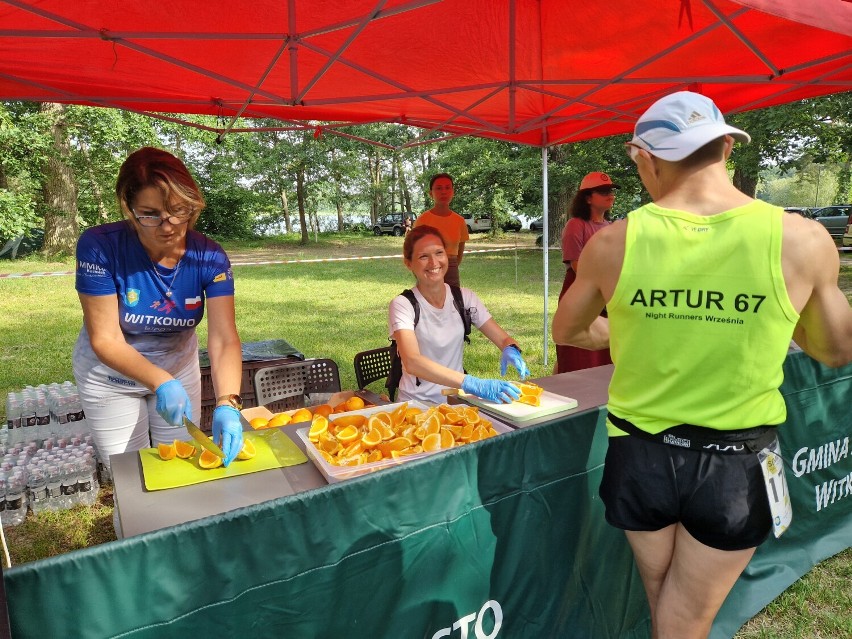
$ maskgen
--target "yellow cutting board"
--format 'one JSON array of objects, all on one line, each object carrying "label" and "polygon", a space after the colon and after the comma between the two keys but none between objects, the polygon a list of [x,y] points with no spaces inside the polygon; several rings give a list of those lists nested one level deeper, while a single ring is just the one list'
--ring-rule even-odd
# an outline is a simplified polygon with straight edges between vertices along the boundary
[{"label": "yellow cutting board", "polygon": [[291,439],[277,428],[255,432],[244,432],[244,438],[252,441],[256,451],[256,456],[248,460],[234,460],[227,468],[203,469],[198,464],[199,450],[193,457],[186,459],[175,458],[167,461],[160,458],[156,448],[139,450],[145,487],[150,491],[174,488],[277,468],[305,463],[307,458]]},{"label": "yellow cutting board", "polygon": [[573,410],[578,406],[577,400],[544,390],[540,397],[540,406],[536,407],[518,402],[513,402],[509,404],[492,402],[459,390],[458,396],[466,402],[480,407],[497,416],[508,423],[519,423],[551,415],[556,415]]}]

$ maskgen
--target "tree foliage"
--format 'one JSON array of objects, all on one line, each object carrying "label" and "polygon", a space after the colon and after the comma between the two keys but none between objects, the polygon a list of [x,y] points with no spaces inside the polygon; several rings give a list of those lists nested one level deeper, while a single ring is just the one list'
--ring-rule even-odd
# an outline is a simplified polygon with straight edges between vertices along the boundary
[{"label": "tree foliage", "polygon": [[[366,230],[379,215],[393,211],[419,212],[430,207],[428,179],[437,172],[448,172],[455,177],[456,195],[453,206],[458,212],[492,216],[494,232],[513,214],[532,220],[544,214],[541,149],[477,138],[459,138],[421,145],[441,134],[391,124],[367,124],[343,129],[319,123],[312,128],[288,127],[277,121],[253,121],[266,129],[255,133],[230,133],[219,140],[212,131],[225,123],[207,115],[188,118],[197,127],[112,109],[66,106],[55,112],[30,103],[0,102],[0,241],[39,227],[52,234],[53,250],[74,250],[68,229],[84,228],[120,218],[114,195],[114,179],[127,154],[149,144],[177,153],[196,177],[209,205],[197,224],[200,231],[222,238],[246,238],[271,233],[298,233],[305,243],[318,231],[341,230],[361,223]],[[737,146],[730,162],[735,184],[751,195],[756,193],[779,204],[801,204],[796,199],[825,203],[849,201],[852,178],[852,92],[733,115],[728,120],[752,134],[752,144]],[[570,201],[584,175],[591,171],[606,171],[620,187],[614,212],[619,217],[649,198],[623,148],[626,135],[548,148],[548,222],[551,240],[558,241]],[[74,188],[56,198],[56,175],[69,176]],[[364,144],[359,137],[381,142],[379,146]]]}]

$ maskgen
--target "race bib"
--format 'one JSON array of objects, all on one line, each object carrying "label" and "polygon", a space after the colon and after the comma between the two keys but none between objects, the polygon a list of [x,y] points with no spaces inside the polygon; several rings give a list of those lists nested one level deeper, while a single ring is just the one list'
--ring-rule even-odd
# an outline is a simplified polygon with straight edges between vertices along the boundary
[{"label": "race bib", "polygon": [[777,539],[788,529],[792,519],[792,509],[778,439],[776,438],[773,442],[757,453],[764,477],[769,504],[772,517],[773,531]]}]

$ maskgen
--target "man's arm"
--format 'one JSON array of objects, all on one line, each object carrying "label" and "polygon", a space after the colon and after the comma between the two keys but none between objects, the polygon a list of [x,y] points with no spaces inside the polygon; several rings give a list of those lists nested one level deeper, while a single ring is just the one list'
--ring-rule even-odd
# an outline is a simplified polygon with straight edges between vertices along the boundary
[{"label": "man's arm", "polygon": [[611,296],[618,278],[623,260],[624,235],[626,223],[611,226],[595,234],[584,248],[577,264],[576,279],[560,301],[553,320],[552,335],[556,344],[566,344],[590,350],[600,350],[609,347],[609,324],[606,318],[599,316]]},{"label": "man's arm", "polygon": [[796,216],[790,216],[785,222],[785,234],[782,255],[785,279],[791,301],[801,315],[793,336],[795,342],[811,357],[831,367],[840,367],[852,361],[852,309],[845,295],[838,287],[839,255],[834,242],[822,226],[811,220],[805,220]]}]

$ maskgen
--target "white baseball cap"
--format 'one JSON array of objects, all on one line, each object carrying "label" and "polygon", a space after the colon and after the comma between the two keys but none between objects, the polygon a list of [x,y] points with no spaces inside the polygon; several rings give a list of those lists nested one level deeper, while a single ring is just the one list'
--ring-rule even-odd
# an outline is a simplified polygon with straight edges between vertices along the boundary
[{"label": "white baseball cap", "polygon": [[650,106],[640,117],[635,126],[632,144],[639,146],[660,159],[670,161],[680,161],[711,141],[728,134],[742,142],[748,143],[752,139],[746,132],[726,124],[724,117],[712,100],[702,95],[687,91],[681,91],[663,97]]}]

